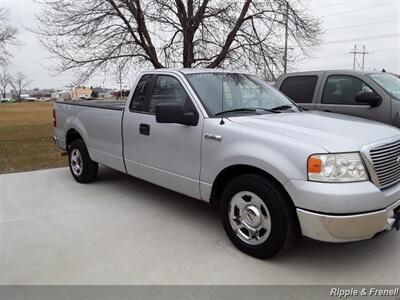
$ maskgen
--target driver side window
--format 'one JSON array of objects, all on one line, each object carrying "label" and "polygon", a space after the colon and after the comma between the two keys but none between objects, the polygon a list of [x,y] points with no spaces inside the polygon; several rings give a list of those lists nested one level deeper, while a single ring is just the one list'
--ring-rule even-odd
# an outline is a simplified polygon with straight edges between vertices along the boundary
[{"label": "driver side window", "polygon": [[136,112],[145,112],[146,108],[146,99],[151,88],[151,86],[153,75],[147,74],[143,76],[142,76],[137,85],[130,105],[130,109]]},{"label": "driver side window", "polygon": [[173,103],[180,104],[186,108],[188,106],[193,105],[185,90],[177,79],[171,76],[159,75],[154,86],[150,101],[149,110],[150,113],[155,114],[156,105],[163,103]]},{"label": "driver side window", "polygon": [[332,104],[355,105],[364,105],[361,103],[356,102],[356,97],[359,93],[364,92],[373,92],[373,90],[365,83],[361,80],[357,78],[352,76],[340,75],[332,75],[334,76],[329,76],[326,82],[322,99],[322,104]]}]

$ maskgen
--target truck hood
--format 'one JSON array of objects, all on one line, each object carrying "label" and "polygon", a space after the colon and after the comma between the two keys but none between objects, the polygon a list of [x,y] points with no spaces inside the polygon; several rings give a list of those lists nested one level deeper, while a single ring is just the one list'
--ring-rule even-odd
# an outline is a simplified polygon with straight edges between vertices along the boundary
[{"label": "truck hood", "polygon": [[234,117],[230,117],[229,121],[268,132],[282,135],[300,140],[307,143],[322,147],[329,152],[344,152],[359,151],[363,146],[384,140],[396,136],[400,136],[400,130],[394,127],[373,121],[344,115],[338,114],[314,111],[309,111],[305,112],[291,113],[270,114],[246,116]]}]

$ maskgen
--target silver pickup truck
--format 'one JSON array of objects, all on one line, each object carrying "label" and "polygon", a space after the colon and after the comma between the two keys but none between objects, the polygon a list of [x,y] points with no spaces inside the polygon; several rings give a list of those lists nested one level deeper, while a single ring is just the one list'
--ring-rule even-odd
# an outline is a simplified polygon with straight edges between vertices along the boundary
[{"label": "silver pickup truck", "polygon": [[253,75],[215,70],[175,70],[164,69],[141,72],[125,105],[96,102],[56,102],[54,108],[55,141],[59,148],[69,153],[69,164],[72,175],[80,184],[95,181],[99,163],[174,191],[217,205],[220,209],[223,226],[231,241],[241,250],[255,257],[268,258],[286,249],[297,236],[301,235],[326,242],[345,242],[369,239],[382,232],[400,228],[400,130],[384,124],[337,114],[305,111],[275,89]]}]

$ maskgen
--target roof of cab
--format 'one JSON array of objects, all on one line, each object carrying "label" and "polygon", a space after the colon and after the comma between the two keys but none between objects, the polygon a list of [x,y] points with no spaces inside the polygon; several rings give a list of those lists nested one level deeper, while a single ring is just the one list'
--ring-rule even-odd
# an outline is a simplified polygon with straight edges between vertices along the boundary
[{"label": "roof of cab", "polygon": [[216,69],[204,68],[162,68],[158,69],[152,69],[144,71],[142,72],[161,72],[159,73],[166,72],[178,72],[184,74],[188,74],[207,73],[233,73],[248,74],[247,72],[243,71],[244,72],[238,71],[234,71],[221,69],[215,68]]},{"label": "roof of cab", "polygon": [[367,74],[382,73],[378,71],[363,71],[359,70],[343,69],[332,69],[330,70],[321,70],[309,71],[305,71],[293,72],[285,74],[286,76],[299,75],[318,75],[328,73],[348,75],[355,74],[363,74],[363,75]]}]

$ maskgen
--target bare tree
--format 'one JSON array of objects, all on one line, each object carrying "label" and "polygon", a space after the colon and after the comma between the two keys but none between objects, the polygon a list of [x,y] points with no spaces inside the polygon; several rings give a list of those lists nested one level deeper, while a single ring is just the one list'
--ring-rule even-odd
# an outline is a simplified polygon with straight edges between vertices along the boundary
[{"label": "bare tree", "polygon": [[7,64],[8,60],[11,55],[8,50],[7,47],[10,45],[16,45],[18,44],[17,37],[17,28],[8,24],[9,23],[9,19],[8,10],[4,8],[0,8],[0,64],[4,65]]},{"label": "bare tree", "polygon": [[21,96],[23,92],[23,91],[31,82],[32,81],[28,81],[26,77],[22,72],[18,72],[14,78],[13,77],[10,83],[15,96],[16,96],[18,102],[20,102],[22,101],[22,97]]},{"label": "bare tree", "polygon": [[0,92],[2,96],[3,99],[6,98],[7,94],[7,89],[8,87],[11,83],[11,76],[5,68],[4,70],[3,68],[2,73],[0,73]]},{"label": "bare tree", "polygon": [[319,21],[309,15],[300,0],[290,0],[290,6],[286,5],[286,0],[220,0],[216,1],[204,0],[93,0],[80,1],[68,0],[36,0],[44,5],[43,13],[38,17],[41,25],[38,31],[42,45],[60,62],[56,67],[57,71],[79,70],[79,77],[84,80],[97,71],[114,70],[131,65],[146,67],[150,65],[156,68],[171,67],[205,67],[209,68],[224,67],[260,72],[267,76],[272,77],[283,68],[284,38],[286,19],[291,40],[291,46],[303,55],[308,55],[311,48],[318,44],[318,38],[321,31]]}]

